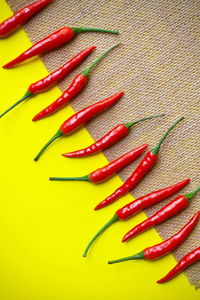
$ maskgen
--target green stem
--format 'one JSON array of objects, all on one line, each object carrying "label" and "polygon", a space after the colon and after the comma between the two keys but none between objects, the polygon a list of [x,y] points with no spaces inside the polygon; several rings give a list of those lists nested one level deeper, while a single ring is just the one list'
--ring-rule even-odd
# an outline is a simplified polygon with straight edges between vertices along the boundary
[{"label": "green stem", "polygon": [[38,154],[34,159],[34,161],[37,161],[46,148],[56,139],[62,136],[63,136],[63,132],[59,129],[57,133],[51,138],[41,150]]},{"label": "green stem", "polygon": [[114,215],[110,220],[110,221],[107,222],[100,230],[92,239],[87,246],[84,252],[83,257],[86,257],[87,255],[87,253],[89,249],[92,244],[101,233],[113,223],[119,220],[117,216],[118,215]]},{"label": "green stem", "polygon": [[158,114],[160,115],[155,115],[147,117],[140,119],[137,120],[132,122],[128,123],[125,124],[126,128],[129,129],[134,125],[140,122],[150,119],[161,117],[165,115],[166,114]]},{"label": "green stem", "polygon": [[116,34],[120,33],[116,30],[112,30],[97,28],[92,28],[76,27],[72,27],[72,29],[75,35],[76,34],[83,32],[95,32],[110,33]]},{"label": "green stem", "polygon": [[0,115],[0,119],[2,117],[11,110],[19,104],[29,97],[33,96],[31,92],[28,90],[27,91],[23,97],[10,107],[3,113]]},{"label": "green stem", "polygon": [[126,261],[130,260],[139,259],[145,259],[144,251],[141,251],[140,253],[127,257],[124,258],[111,261],[108,262],[108,264],[112,264]]},{"label": "green stem", "polygon": [[151,152],[155,154],[156,155],[158,155],[159,150],[161,145],[169,133],[178,123],[184,119],[184,117],[182,117],[178,119],[167,131],[161,138],[159,142],[155,148],[153,148]]},{"label": "green stem", "polygon": [[120,43],[113,46],[106,51],[100,56],[92,63],[91,63],[89,67],[88,67],[83,71],[80,73],[82,74],[86,77],[87,77],[92,68],[102,59],[105,55],[113,49],[120,45],[120,44]]},{"label": "green stem", "polygon": [[184,197],[188,200],[190,200],[199,190],[200,192],[200,186],[193,191],[184,195]]},{"label": "green stem", "polygon": [[49,177],[49,180],[54,181],[67,181],[69,180],[74,181],[89,181],[90,183],[90,179],[89,175],[84,175],[86,176],[78,177]]}]

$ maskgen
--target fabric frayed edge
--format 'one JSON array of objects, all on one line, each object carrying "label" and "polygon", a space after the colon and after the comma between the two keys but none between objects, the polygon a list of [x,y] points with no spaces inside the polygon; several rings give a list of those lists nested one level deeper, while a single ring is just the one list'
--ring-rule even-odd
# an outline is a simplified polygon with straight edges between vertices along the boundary
[{"label": "fabric frayed edge", "polygon": [[195,291],[196,290],[200,289],[200,279],[198,282],[193,284],[193,286],[195,287]]}]

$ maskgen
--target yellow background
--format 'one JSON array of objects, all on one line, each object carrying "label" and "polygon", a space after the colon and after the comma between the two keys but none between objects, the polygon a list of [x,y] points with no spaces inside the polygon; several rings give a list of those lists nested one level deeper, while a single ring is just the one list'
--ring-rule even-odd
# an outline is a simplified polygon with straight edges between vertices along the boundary
[{"label": "yellow background", "polygon": [[[106,163],[105,157],[101,154],[89,158],[72,160],[61,157],[62,153],[88,145],[93,141],[85,129],[81,129],[75,134],[56,142],[46,152],[37,163],[32,160],[41,147],[57,130],[62,122],[74,112],[70,106],[48,119],[34,123],[30,120],[43,107],[57,98],[62,93],[55,87],[49,91],[36,96],[18,107],[0,120],[1,145],[0,149],[1,165],[0,179],[1,183],[0,234],[0,300],[13,299],[27,300],[36,299],[137,299],[199,299],[199,291],[195,291],[183,274],[167,284],[163,285],[156,284],[156,280],[161,277],[175,265],[175,259],[170,255],[156,262],[134,261],[111,266],[107,264],[108,260],[126,256],[142,250],[148,245],[153,245],[161,240],[154,229],[139,236],[125,245],[120,242],[122,237],[132,226],[145,218],[143,213],[128,221],[116,223],[105,232],[92,247],[86,259],[81,257],[84,249],[90,239],[102,225],[110,219],[117,208],[132,200],[132,196],[128,195],[113,205],[97,212],[93,211],[94,206],[112,192],[121,184],[120,178],[116,176],[107,182],[97,186],[83,182],[48,182],[48,176],[75,175],[84,175]],[[47,71],[41,61],[37,58],[14,69],[8,70],[0,69],[1,100],[0,105],[1,112],[23,96],[29,84],[46,75]],[[31,45],[22,28],[12,35],[6,39],[0,39],[0,64],[2,65],[9,61]],[[4,0],[0,0],[0,22],[12,14]]]}]

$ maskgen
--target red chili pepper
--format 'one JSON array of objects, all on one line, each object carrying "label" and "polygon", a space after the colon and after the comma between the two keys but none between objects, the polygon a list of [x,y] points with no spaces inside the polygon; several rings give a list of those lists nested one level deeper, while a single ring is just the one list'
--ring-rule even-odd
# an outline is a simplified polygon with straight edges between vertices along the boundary
[{"label": "red chili pepper", "polygon": [[168,281],[173,278],[186,269],[186,268],[200,260],[200,247],[197,248],[189,253],[181,259],[175,267],[165,276],[161,279],[156,282],[158,283],[164,283]]},{"label": "red chili pepper", "polygon": [[150,119],[160,117],[165,115],[161,114],[159,115],[147,117],[137,120],[136,121],[124,124],[119,124],[108,133],[96,142],[88,147],[87,148],[68,153],[62,154],[63,156],[68,157],[81,157],[91,155],[107,148],[119,140],[127,134],[132,126],[140,122]]},{"label": "red chili pepper", "polygon": [[126,194],[136,186],[147,173],[151,170],[155,163],[157,159],[159,150],[162,143],[169,133],[184,117],[182,117],[176,121],[168,130],[162,137],[156,147],[149,151],[139,165],[132,174],[124,183],[121,187],[120,187],[112,194],[104,200],[98,204],[95,208],[95,210],[97,210],[106,206],[110,204],[118,199],[122,196]]},{"label": "red chili pepper", "polygon": [[22,62],[37,55],[39,55],[46,52],[58,47],[67,42],[73,38],[75,34],[77,34],[81,32],[87,32],[91,31],[98,32],[113,33],[117,35],[118,31],[106,30],[108,29],[91,28],[63,27],[42,40],[38,42],[31,47],[16,58],[10,62],[3,66],[3,68],[10,68],[21,62]]},{"label": "red chili pepper", "polygon": [[12,31],[17,27],[20,25],[24,24],[31,16],[35,14],[39,11],[45,6],[49,3],[53,1],[51,0],[39,0],[23,8],[17,12],[12,16],[4,21],[0,24],[0,37],[4,36]]},{"label": "red chili pepper", "polygon": [[79,127],[104,110],[108,108],[121,98],[124,93],[125,92],[120,92],[106,99],[89,106],[78,112],[73,115],[69,118],[62,124],[57,132],[50,140],[42,149],[34,159],[36,161],[38,160],[40,156],[43,152],[52,142],[58,138],[62,137],[63,135],[67,135],[72,132]]},{"label": "red chili pepper", "polygon": [[151,247],[146,248],[142,251],[134,255],[124,258],[111,261],[107,262],[110,264],[122,262],[130,260],[138,259],[153,260],[157,259],[175,250],[179,245],[183,243],[183,242],[193,229],[196,224],[198,220],[200,215],[200,211],[195,214],[185,226],[178,232],[168,239],[158,244]]},{"label": "red chili pepper", "polygon": [[144,144],[144,145],[132,150],[115,160],[111,162],[105,166],[96,170],[89,174],[81,177],[51,177],[48,179],[55,181],[64,181],[73,180],[84,181],[88,181],[92,183],[100,183],[106,180],[137,158],[137,157],[141,155],[143,151],[147,148],[148,144]]},{"label": "red chili pepper", "polygon": [[117,217],[121,220],[127,219],[139,212],[147,208],[164,200],[177,192],[185,186],[190,182],[190,179],[186,179],[172,186],[159,190],[155,191],[151,193],[141,197],[127,204],[120,209],[116,212]]},{"label": "red chili pepper", "polygon": [[127,204],[123,207],[115,212],[114,216],[112,217],[110,221],[106,223],[103,227],[94,237],[90,242],[87,247],[85,251],[83,256],[85,257],[86,256],[90,246],[99,235],[114,222],[127,219],[144,209],[149,207],[159,202],[160,202],[174,194],[190,182],[190,179],[187,179],[174,185],[160,190],[155,191],[147,195],[141,197]]},{"label": "red chili pepper", "polygon": [[168,204],[166,205],[158,211],[152,216],[148,218],[144,221],[137,225],[133,228],[123,237],[122,242],[124,242],[137,235],[148,229],[152,228],[152,227],[161,223],[173,216],[177,214],[182,210],[187,207],[188,203],[188,201],[200,190],[199,186],[197,189],[192,192],[180,196],[176,198]]},{"label": "red chili pepper", "polygon": [[33,83],[29,86],[27,91],[23,97],[8,109],[3,113],[0,116],[0,118],[16,106],[22,102],[26,99],[30,97],[32,97],[37,93],[41,92],[52,86],[52,85],[56,83],[66,76],[68,73],[82,62],[82,61],[97,47],[93,46],[84,50],[78,54],[66,63],[61,67],[45,77],[34,83]]},{"label": "red chili pepper", "polygon": [[109,52],[114,48],[118,46],[120,44],[117,44],[106,51],[100,56],[88,67],[74,78],[74,79],[70,85],[64,93],[57,100],[52,103],[47,107],[36,115],[36,116],[31,120],[36,121],[43,118],[48,116],[54,113],[60,109],[65,105],[79,93],[83,88],[86,84],[88,79],[87,78],[92,68]]}]

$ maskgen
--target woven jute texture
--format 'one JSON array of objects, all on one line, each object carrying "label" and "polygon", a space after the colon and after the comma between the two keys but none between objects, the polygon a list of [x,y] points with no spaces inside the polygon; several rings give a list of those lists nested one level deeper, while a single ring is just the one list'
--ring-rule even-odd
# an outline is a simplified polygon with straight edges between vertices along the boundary
[{"label": "woven jute texture", "polygon": [[[200,84],[200,23],[199,18],[200,10],[199,1],[189,0],[156,0],[152,1],[110,0],[55,0],[27,23],[24,27],[32,43],[36,42],[63,26],[69,26],[96,27],[112,29],[119,29],[120,35],[93,33],[80,34],[67,44],[41,57],[48,71],[52,71],[60,66],[68,59],[86,47],[96,45],[97,49],[79,68],[74,71],[58,85],[63,92],[75,75],[97,56],[111,46],[120,41],[122,45],[110,53],[92,72],[88,86],[72,102],[72,106],[76,111],[95,101],[99,101],[121,90],[125,90],[125,97],[113,107],[90,122],[87,128],[92,137],[96,140],[106,133],[117,124],[134,120],[146,116],[159,113],[165,113],[166,117],[137,124],[131,131],[128,136],[103,153],[110,160],[115,158],[143,143],[150,142],[150,148],[154,146],[169,126],[183,114],[185,118],[170,134],[162,146],[156,166],[133,191],[133,196],[137,197],[170,185],[187,178],[192,178],[191,182],[183,192],[192,190],[200,184],[200,135],[199,128],[200,96],[199,92]],[[196,195],[186,209],[177,216],[156,227],[157,231],[164,240],[179,230],[200,208],[200,195]],[[177,260],[196,247],[200,246],[200,224],[198,224],[189,237],[173,254]],[[191,284],[198,287],[200,278],[200,262],[188,268],[185,273]],[[9,0],[8,2],[14,11],[30,3],[30,0]],[[126,168],[119,174],[123,181],[129,176],[137,165],[138,161]],[[151,215],[164,205],[172,200],[172,198],[145,211],[147,216]]]}]

